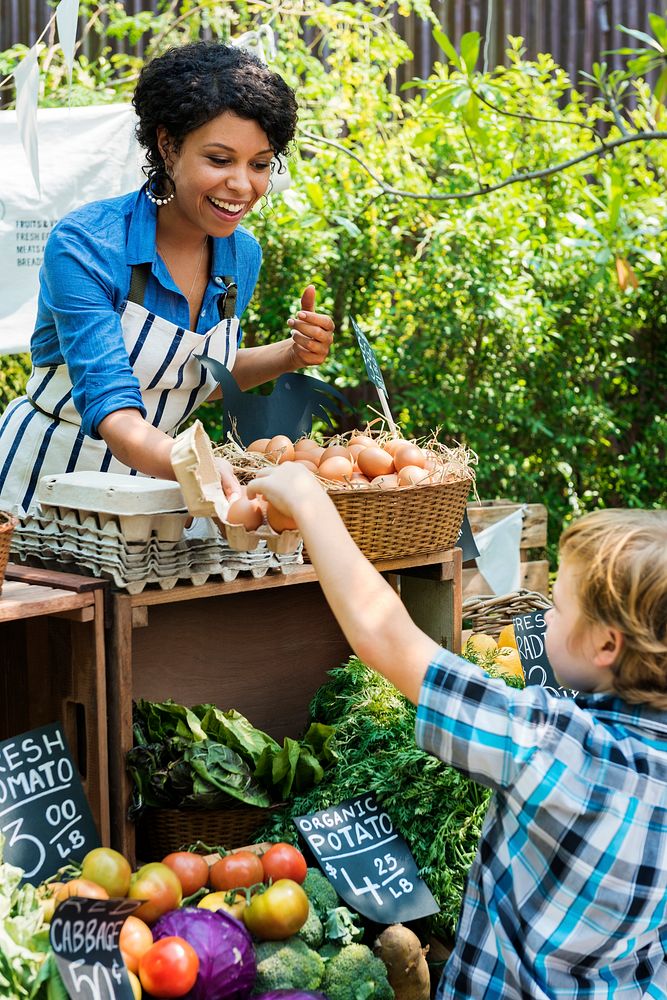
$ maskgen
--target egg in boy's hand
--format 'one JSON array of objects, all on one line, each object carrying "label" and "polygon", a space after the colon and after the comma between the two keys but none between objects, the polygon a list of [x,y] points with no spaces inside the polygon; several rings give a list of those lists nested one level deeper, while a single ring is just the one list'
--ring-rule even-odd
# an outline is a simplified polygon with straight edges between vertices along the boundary
[{"label": "egg in boy's hand", "polygon": [[274,468],[258,470],[257,477],[247,485],[247,494],[250,499],[260,494],[275,508],[284,515],[293,517],[298,523],[299,512],[304,502],[315,493],[322,493],[322,488],[311,472],[297,463],[285,463]]}]

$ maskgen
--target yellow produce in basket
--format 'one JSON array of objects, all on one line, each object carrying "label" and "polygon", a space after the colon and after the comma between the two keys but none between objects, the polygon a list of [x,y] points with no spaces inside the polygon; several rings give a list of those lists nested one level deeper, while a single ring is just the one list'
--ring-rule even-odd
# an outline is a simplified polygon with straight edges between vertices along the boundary
[{"label": "yellow produce in basket", "polygon": [[485,633],[473,633],[468,639],[466,643],[466,652],[469,651],[482,655],[486,654],[491,651],[495,651],[498,647],[496,641],[492,636]]},{"label": "yellow produce in basket", "polygon": [[523,680],[525,677],[519,654],[516,648],[507,646],[498,649],[495,658],[494,666],[502,673],[518,677]]},{"label": "yellow produce in basket", "polygon": [[503,627],[498,637],[497,644],[499,648],[504,647],[511,647],[518,649],[513,624],[510,624]]}]

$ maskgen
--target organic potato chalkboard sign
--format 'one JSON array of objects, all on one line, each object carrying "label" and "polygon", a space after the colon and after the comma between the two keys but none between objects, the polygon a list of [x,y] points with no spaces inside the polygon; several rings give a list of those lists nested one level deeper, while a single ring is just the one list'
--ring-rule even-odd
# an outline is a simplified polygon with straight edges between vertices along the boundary
[{"label": "organic potato chalkboard sign", "polygon": [[6,861],[24,870],[24,880],[36,883],[52,875],[69,860],[81,861],[89,850],[101,844],[80,779],[60,725],[54,723],[4,741],[0,743],[0,831],[5,836],[4,855]]},{"label": "organic potato chalkboard sign", "polygon": [[83,898],[69,898],[58,905],[51,922],[49,938],[61,978],[72,1000],[133,1000],[133,992],[119,946],[120,931],[126,918],[141,904],[139,900],[121,899],[100,900]]},{"label": "organic potato chalkboard sign", "polygon": [[575,696],[577,692],[560,686],[554,674],[546,652],[545,635],[546,631],[545,610],[538,610],[512,618],[518,651],[524,671],[527,685],[539,685],[547,689],[551,694],[561,697]]},{"label": "organic potato chalkboard sign", "polygon": [[370,920],[383,924],[409,921],[438,912],[438,906],[425,883],[419,876],[416,864],[405,841],[397,832],[388,813],[379,806],[373,793],[366,793],[327,809],[307,816],[295,817],[293,821],[329,880],[346,903]]}]

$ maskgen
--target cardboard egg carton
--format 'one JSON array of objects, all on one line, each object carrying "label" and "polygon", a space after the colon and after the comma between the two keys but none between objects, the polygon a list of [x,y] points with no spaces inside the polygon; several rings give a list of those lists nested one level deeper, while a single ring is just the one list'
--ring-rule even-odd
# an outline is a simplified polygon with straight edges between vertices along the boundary
[{"label": "cardboard egg carton", "polygon": [[227,519],[229,504],[223,492],[210,441],[200,421],[195,421],[192,425],[176,437],[171,455],[172,468],[180,485],[188,509],[192,515],[209,517],[216,523],[231,547],[239,552],[252,552],[263,542],[276,555],[298,554],[302,545],[302,535],[296,530],[288,530],[278,534],[266,523],[253,530],[248,530],[244,526],[230,523]]}]

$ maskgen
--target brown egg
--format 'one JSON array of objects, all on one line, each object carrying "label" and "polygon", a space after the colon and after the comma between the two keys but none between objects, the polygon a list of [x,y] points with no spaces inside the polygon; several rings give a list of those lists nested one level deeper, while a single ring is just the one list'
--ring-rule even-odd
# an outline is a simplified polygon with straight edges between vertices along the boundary
[{"label": "brown egg", "polygon": [[255,530],[263,523],[263,513],[260,504],[255,500],[251,500],[246,497],[242,496],[230,505],[226,518],[229,524],[242,525],[248,530]]},{"label": "brown egg", "polygon": [[269,438],[261,438],[254,441],[245,449],[249,452],[265,453],[268,444],[270,440]]},{"label": "brown egg", "polygon": [[357,459],[360,452],[363,451],[366,446],[367,445],[355,443],[349,445],[348,450],[350,454],[351,459],[356,462]]},{"label": "brown egg", "polygon": [[398,476],[394,473],[390,473],[390,474],[378,476],[371,481],[371,485],[378,487],[384,490],[394,489],[398,487]]},{"label": "brown egg", "polygon": [[404,439],[400,438],[391,438],[384,443],[382,447],[387,452],[393,457],[395,454],[398,448],[407,443]]},{"label": "brown egg", "polygon": [[353,432],[347,446],[358,445],[356,444],[364,445],[364,447],[369,447],[375,445],[375,441],[371,437],[360,432]]},{"label": "brown egg", "polygon": [[301,438],[294,444],[295,452],[300,452],[318,448],[320,447],[317,442],[310,438]]},{"label": "brown egg", "polygon": [[297,528],[296,522],[291,518],[284,514],[270,503],[267,503],[267,519],[269,524],[274,531],[280,533],[286,530],[293,530]]},{"label": "brown egg", "polygon": [[351,461],[353,461],[353,457],[350,452],[349,448],[343,445],[338,445],[337,444],[326,446],[324,454],[320,461],[320,465],[324,461],[330,458],[339,456]]},{"label": "brown egg", "polygon": [[319,465],[322,460],[323,456],[325,455],[326,449],[320,446],[308,450],[307,454],[308,460],[313,462],[318,465]]},{"label": "brown egg", "polygon": [[377,446],[365,448],[358,456],[357,462],[361,471],[372,480],[378,476],[389,474],[394,471],[394,463],[392,457],[381,448]]},{"label": "brown egg", "polygon": [[351,482],[359,486],[370,485],[370,481],[364,474],[359,471],[353,471],[351,478]]},{"label": "brown egg", "polygon": [[318,474],[322,477],[331,481],[343,482],[352,476],[353,468],[352,462],[343,456],[337,455],[329,458],[325,455],[320,463],[318,470]]},{"label": "brown egg", "polygon": [[430,476],[429,472],[422,467],[411,465],[406,465],[398,471],[398,482],[399,486],[411,486],[423,484],[429,480]]},{"label": "brown egg", "polygon": [[281,464],[286,461],[294,460],[295,454],[294,446],[289,438],[285,435],[276,435],[268,442],[265,453],[267,457],[273,462],[277,464]]},{"label": "brown egg", "polygon": [[397,471],[407,466],[416,466],[422,468],[424,467],[425,456],[420,447],[410,443],[405,443],[397,449],[394,455],[394,464]]},{"label": "brown egg", "polygon": [[297,456],[295,459],[295,463],[305,467],[309,471],[313,473],[318,473],[318,467],[312,462],[305,458],[301,458]]}]

